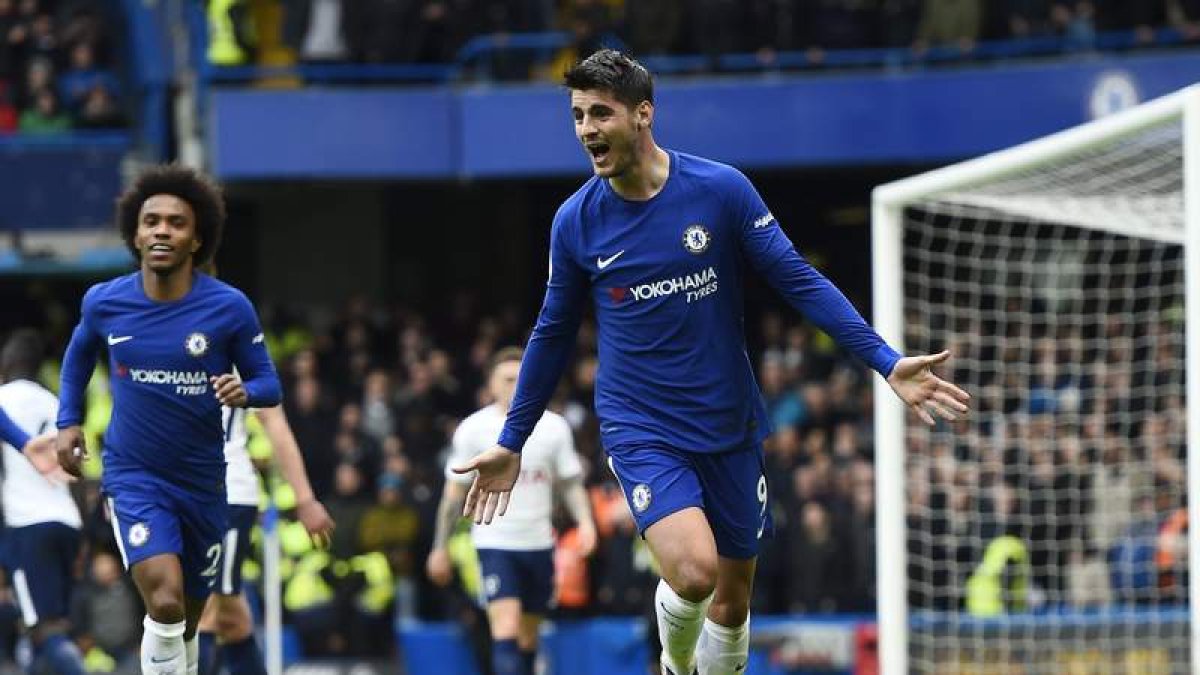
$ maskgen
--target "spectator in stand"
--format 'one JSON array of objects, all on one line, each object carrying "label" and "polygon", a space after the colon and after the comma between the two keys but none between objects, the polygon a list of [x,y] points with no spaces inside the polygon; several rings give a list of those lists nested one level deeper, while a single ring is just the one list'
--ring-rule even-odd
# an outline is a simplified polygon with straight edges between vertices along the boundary
[{"label": "spectator in stand", "polygon": [[52,90],[44,89],[35,94],[35,100],[34,107],[23,112],[20,117],[19,128],[23,133],[52,135],[68,132],[71,128],[71,118],[60,110],[57,98]]},{"label": "spectator in stand", "polygon": [[25,66],[23,84],[16,97],[17,107],[22,111],[27,110],[35,106],[37,93],[44,90],[54,90],[54,70],[52,62],[48,59],[42,58],[36,58],[29,61]]},{"label": "spectator in stand", "polygon": [[96,86],[89,90],[81,108],[76,115],[76,127],[82,129],[109,129],[123,127],[125,123],[124,116],[109,90],[102,86]]},{"label": "spectator in stand", "polygon": [[1051,30],[1050,21],[1051,7],[1054,3],[1050,0],[1004,0],[998,12],[1001,26],[997,26],[991,31],[996,37],[1020,39],[1048,34]]},{"label": "spectator in stand", "polygon": [[635,0],[627,5],[625,16],[625,31],[626,40],[632,52],[638,55],[660,55],[670,53],[678,49],[686,7],[684,0]]},{"label": "spectator in stand", "polygon": [[[332,494],[334,469],[336,465],[336,457],[332,450],[337,420],[329,405],[324,401],[320,381],[310,374],[306,374],[294,383],[285,399],[285,410],[309,471],[315,498],[323,502]],[[303,354],[296,359],[301,363],[315,362]]]},{"label": "spectator in stand", "polygon": [[844,585],[847,580],[846,567],[850,558],[850,552],[838,535],[828,510],[818,501],[808,501],[797,518],[789,522],[788,540],[793,542],[790,558],[793,562],[792,586],[789,590],[790,611],[806,613],[831,613],[843,609],[844,597]]},{"label": "spectator in stand", "polygon": [[715,63],[720,54],[738,51],[742,48],[738,27],[740,22],[740,0],[691,0],[688,14],[688,48],[690,52],[702,54],[708,57],[711,63]]},{"label": "spectator in stand", "polygon": [[23,59],[27,61],[36,58],[45,58],[54,62],[58,61],[60,45],[55,30],[53,18],[49,13],[39,12],[30,20],[22,22],[25,27],[24,36],[21,46],[23,53]]},{"label": "spectator in stand", "polygon": [[120,560],[111,552],[102,549],[92,555],[89,572],[73,598],[71,618],[76,640],[90,665],[111,659],[114,672],[127,673],[139,673],[140,668],[138,655],[141,637],[139,617],[144,613],[135,590],[123,575]]},{"label": "spectator in stand", "polygon": [[65,108],[75,114],[81,112],[92,90],[97,88],[106,89],[110,100],[115,99],[118,92],[117,80],[112,73],[96,66],[94,46],[88,43],[79,43],[70,48],[70,61],[68,70],[58,77],[58,91]]},{"label": "spectator in stand", "polygon": [[801,42],[809,48],[818,50],[863,48],[874,46],[875,38],[873,34],[874,18],[876,9],[864,0],[806,0],[801,3],[802,9],[800,20]]},{"label": "spectator in stand", "polygon": [[916,37],[916,29],[920,14],[920,8],[921,0],[880,0],[876,23],[879,28],[879,39],[882,47],[897,48],[906,48],[913,44]]},{"label": "spectator in stand", "polygon": [[956,46],[964,55],[973,52],[981,32],[983,17],[983,0],[925,0],[923,6],[914,49],[920,55],[931,47]]}]

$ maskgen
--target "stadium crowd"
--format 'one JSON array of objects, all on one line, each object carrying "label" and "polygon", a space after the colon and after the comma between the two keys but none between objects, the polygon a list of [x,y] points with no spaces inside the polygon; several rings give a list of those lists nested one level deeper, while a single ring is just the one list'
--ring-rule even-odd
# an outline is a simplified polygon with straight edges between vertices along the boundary
[{"label": "stadium crowd", "polygon": [[120,90],[119,80],[113,68],[115,47],[114,38],[97,3],[87,0],[0,0],[0,133],[57,134],[73,129],[100,129],[124,126],[124,116],[119,102]]},{"label": "stadium crowd", "polygon": [[[283,40],[305,62],[450,63],[469,39],[477,35],[561,31],[571,35],[571,44],[549,61],[554,64],[585,56],[603,43],[623,45],[639,56],[694,54],[756,53],[762,66],[769,67],[780,51],[806,51],[810,65],[820,66],[827,50],[880,47],[909,48],[918,56],[932,47],[953,47],[969,59],[981,40],[1019,40],[1052,36],[1064,37],[1071,50],[1091,49],[1099,31],[1133,30],[1138,44],[1153,45],[1157,28],[1168,26],[1178,31],[1184,43],[1200,39],[1200,4],[1194,0],[1154,0],[1127,2],[1120,0],[906,0],[620,0],[374,0],[278,0],[283,13]],[[246,9],[251,0],[217,2],[210,22],[234,15],[245,24],[242,34],[260,33],[248,27],[265,15]],[[561,71],[554,68],[530,68],[531,62],[509,60],[499,74],[513,78]],[[210,53],[215,62],[228,65],[246,61],[246,53],[227,42]]]}]

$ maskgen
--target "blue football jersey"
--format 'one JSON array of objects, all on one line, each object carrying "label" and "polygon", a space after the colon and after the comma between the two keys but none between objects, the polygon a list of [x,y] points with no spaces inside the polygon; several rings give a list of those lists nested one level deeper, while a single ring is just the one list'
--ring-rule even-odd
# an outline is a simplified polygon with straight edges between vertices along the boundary
[{"label": "blue football jersey", "polygon": [[526,352],[513,405],[498,443],[519,451],[548,400],[567,361],[586,303],[596,308],[599,365],[595,388],[595,405],[605,448],[629,443],[653,443],[695,452],[719,452],[744,448],[769,434],[769,423],[746,348],[743,326],[743,278],[749,268],[760,274],[798,310],[877,371],[886,376],[900,356],[871,329],[839,290],[800,256],[748,179],[733,167],[682,153],[670,152],[670,174],[659,193],[646,201],[630,201],[615,193],[608,181],[594,176],[558,209],[551,230],[550,272],[545,299]]},{"label": "blue football jersey", "polygon": [[279,403],[282,389],[266,349],[262,332],[252,305],[242,292],[207,275],[196,272],[191,290],[180,300],[160,303],[145,296],[140,271],[92,286],[83,298],[81,318],[73,333],[63,362],[58,425],[59,429],[83,422],[84,391],[101,345],[108,348],[113,414],[104,438],[105,482],[119,473],[147,471],[180,486],[207,492],[224,489],[225,465],[221,406],[210,384],[210,378],[232,372],[235,365],[250,399],[249,407],[268,407]]}]

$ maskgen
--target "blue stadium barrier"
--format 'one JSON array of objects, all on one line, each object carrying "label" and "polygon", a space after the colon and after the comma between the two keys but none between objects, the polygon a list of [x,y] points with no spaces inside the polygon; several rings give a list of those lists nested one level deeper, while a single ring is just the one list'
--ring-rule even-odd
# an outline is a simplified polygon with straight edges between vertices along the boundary
[{"label": "blue stadium barrier", "polygon": [[0,214],[0,230],[62,230],[106,227],[111,221],[113,200],[121,188],[121,164],[134,140],[129,132],[115,132],[74,132],[57,135],[24,135],[0,136],[0,161],[4,178],[0,182],[0,202],[4,207]]},{"label": "blue stadium barrier", "polygon": [[[855,631],[861,626],[873,624],[873,618],[859,615],[838,615],[825,617],[754,617],[753,647],[747,671],[763,675],[848,675],[854,671],[853,651]],[[550,673],[577,675],[645,675],[650,653],[644,621],[636,618],[598,618],[588,620],[548,622],[544,628],[541,653]],[[404,626],[397,632],[405,673],[454,673],[464,675],[479,675],[459,627],[449,623],[418,623]],[[819,661],[827,653],[831,665],[823,668],[787,669],[772,662],[769,653],[772,646],[805,633],[810,637],[808,655]],[[822,636],[830,637],[828,644],[822,645]]]},{"label": "blue stadium barrier", "polygon": [[[663,79],[657,89],[656,138],[668,147],[735,164],[745,170],[841,165],[941,163],[993,151],[1061,130],[1192,84],[1200,73],[1200,52],[1190,50],[1009,64],[1005,68],[983,67],[912,71],[857,71],[819,77],[790,74],[748,78],[708,77]],[[563,88],[546,83],[503,86],[303,89],[284,91],[223,87],[212,91],[210,148],[218,176],[227,179],[311,178],[442,179],[565,175],[585,176],[589,166],[573,135]]]},{"label": "blue stadium barrier", "polygon": [[983,618],[962,614],[923,612],[914,614],[910,621],[910,658],[943,662],[949,658],[963,672],[1018,672],[1045,672],[1046,664],[1054,664],[1055,672],[1100,672],[1102,664],[1120,664],[1120,672],[1153,673],[1183,672],[1171,666],[1190,662],[1190,614],[1185,606],[1165,607],[1112,607],[1096,610],[1075,610],[1061,609]]}]

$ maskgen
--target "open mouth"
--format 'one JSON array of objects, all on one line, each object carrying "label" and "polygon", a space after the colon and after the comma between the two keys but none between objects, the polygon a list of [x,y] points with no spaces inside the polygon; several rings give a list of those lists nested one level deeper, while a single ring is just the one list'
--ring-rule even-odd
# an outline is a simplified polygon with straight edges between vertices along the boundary
[{"label": "open mouth", "polygon": [[588,151],[592,157],[594,162],[598,164],[603,163],[608,156],[610,151],[610,146],[606,143],[593,143],[586,146]]},{"label": "open mouth", "polygon": [[148,250],[149,256],[158,258],[168,256],[175,250],[170,245],[160,243],[151,245]]}]

